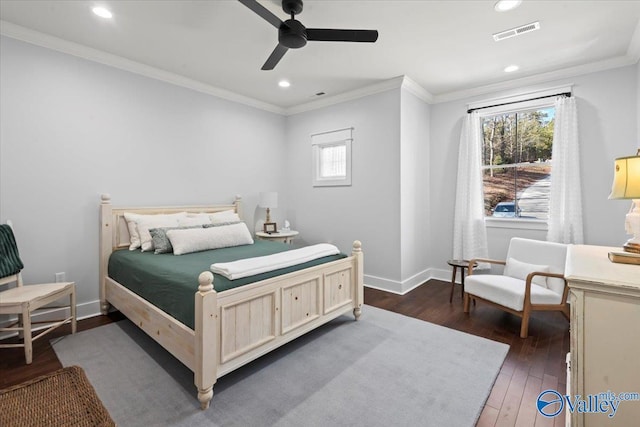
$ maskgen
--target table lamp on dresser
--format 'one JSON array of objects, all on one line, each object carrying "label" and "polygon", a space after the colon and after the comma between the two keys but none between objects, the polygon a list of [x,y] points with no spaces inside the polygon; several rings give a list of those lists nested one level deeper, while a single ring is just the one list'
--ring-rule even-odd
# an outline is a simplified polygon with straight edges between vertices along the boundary
[{"label": "table lamp on dresser", "polygon": [[614,179],[611,193],[608,199],[633,199],[630,211],[626,215],[625,224],[625,228],[628,234],[632,234],[634,236],[626,242],[623,247],[625,252],[640,254],[640,147],[637,154],[633,156],[624,157],[615,159],[615,166]]}]

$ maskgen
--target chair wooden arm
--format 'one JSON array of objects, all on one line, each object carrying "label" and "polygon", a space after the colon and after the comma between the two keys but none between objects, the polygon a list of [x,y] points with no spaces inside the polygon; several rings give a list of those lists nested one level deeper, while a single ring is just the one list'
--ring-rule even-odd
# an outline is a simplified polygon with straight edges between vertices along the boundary
[{"label": "chair wooden arm", "polygon": [[555,278],[559,278],[565,280],[566,283],[565,277],[564,275],[559,273],[539,272],[533,272],[529,274],[529,276],[533,276],[537,275]]},{"label": "chair wooden arm", "polygon": [[474,258],[469,261],[468,271],[468,275],[472,275],[474,266],[479,263],[488,263],[493,264],[506,265],[506,261],[489,259],[479,258]]},{"label": "chair wooden arm", "polygon": [[530,290],[531,282],[534,276],[542,276],[562,279],[564,282],[564,287],[562,301],[566,301],[568,294],[568,283],[564,275],[559,273],[539,272],[533,272],[528,274],[526,281],[525,294],[525,300],[529,299],[530,295]]}]

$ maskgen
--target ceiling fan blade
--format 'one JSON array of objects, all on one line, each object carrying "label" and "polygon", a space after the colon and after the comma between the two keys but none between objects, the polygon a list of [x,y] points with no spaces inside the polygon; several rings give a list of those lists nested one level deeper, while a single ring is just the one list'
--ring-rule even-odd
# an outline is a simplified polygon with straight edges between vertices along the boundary
[{"label": "ceiling fan blade", "polygon": [[277,28],[284,24],[283,21],[255,0],[237,0],[240,2],[258,15]]},{"label": "ceiling fan blade", "polygon": [[323,29],[307,28],[306,31],[308,41],[325,41],[348,42],[375,42],[378,37],[378,30],[362,30],[340,29]]},{"label": "ceiling fan blade", "polygon": [[287,47],[280,44],[278,44],[260,70],[273,70],[278,63],[287,51],[288,49]]}]

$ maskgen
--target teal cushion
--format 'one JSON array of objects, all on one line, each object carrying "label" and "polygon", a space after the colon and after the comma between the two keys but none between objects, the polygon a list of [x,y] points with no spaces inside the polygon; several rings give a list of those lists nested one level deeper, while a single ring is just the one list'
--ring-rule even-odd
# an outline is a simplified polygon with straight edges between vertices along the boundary
[{"label": "teal cushion", "polygon": [[6,224],[0,224],[0,278],[10,276],[19,273],[24,267],[24,266],[20,258],[14,235],[10,226]]}]

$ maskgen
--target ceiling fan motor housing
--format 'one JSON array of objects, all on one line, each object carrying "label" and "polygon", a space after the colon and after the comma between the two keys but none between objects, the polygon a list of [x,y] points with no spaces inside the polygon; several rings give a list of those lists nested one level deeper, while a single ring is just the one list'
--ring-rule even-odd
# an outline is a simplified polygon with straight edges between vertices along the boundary
[{"label": "ceiling fan motor housing", "polygon": [[290,19],[283,22],[279,29],[278,41],[282,45],[293,49],[300,48],[306,45],[307,41],[307,37],[306,28],[298,21],[294,19]]},{"label": "ceiling fan motor housing", "polygon": [[285,13],[289,15],[294,14],[292,15],[296,15],[302,12],[303,8],[303,4],[302,0],[283,0],[282,3],[282,7]]}]

